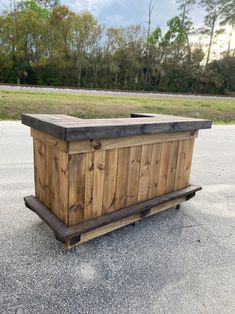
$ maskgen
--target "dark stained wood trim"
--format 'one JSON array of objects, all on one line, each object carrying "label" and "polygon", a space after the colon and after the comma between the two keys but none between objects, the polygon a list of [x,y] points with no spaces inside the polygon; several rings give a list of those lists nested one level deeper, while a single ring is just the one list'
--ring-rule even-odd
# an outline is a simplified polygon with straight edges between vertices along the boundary
[{"label": "dark stained wood trim", "polygon": [[184,196],[188,199],[194,196],[196,192],[203,189],[199,186],[192,185],[188,187],[168,194],[145,201],[137,204],[126,207],[119,210],[76,225],[68,227],[62,222],[45,206],[41,203],[38,199],[31,195],[24,198],[26,206],[35,212],[42,220],[46,222],[49,227],[54,231],[56,235],[60,240],[64,242],[68,240],[72,239],[82,234],[96,229],[111,223],[138,213],[144,213],[153,207],[159,205],[163,204],[170,201]]},{"label": "dark stained wood trim", "polygon": [[133,124],[133,119],[129,118],[125,119],[103,120],[98,121],[93,119],[87,120],[73,118],[71,122],[71,116],[62,116],[61,119],[53,119],[53,115],[46,115],[46,116],[38,114],[33,115],[27,114],[22,114],[22,123],[30,127],[46,133],[59,139],[66,141],[73,141],[88,140],[101,139],[142,135],[187,131],[211,128],[212,122],[208,120],[168,116],[164,115],[133,113],[131,117],[138,117],[143,119],[137,119]]},{"label": "dark stained wood trim", "polygon": [[[195,125],[195,129],[208,129],[212,127],[212,121],[203,119],[195,119],[193,117],[191,122]],[[147,118],[152,118],[160,116],[158,115],[160,114],[148,113],[131,113],[130,117],[133,118],[142,118],[146,117]],[[177,121],[177,120],[174,122],[179,123],[183,123],[184,125],[191,121]],[[177,119],[178,116],[172,116],[172,118],[174,117]],[[200,125],[201,123],[201,127]],[[167,118],[167,115],[166,116]]]},{"label": "dark stained wood trim", "polygon": [[48,134],[56,138],[66,141],[66,132],[65,128],[62,127],[47,121],[42,121],[44,120],[37,119],[31,116],[26,114],[22,114],[21,118],[22,124],[26,125],[30,127],[38,130]]},{"label": "dark stained wood trim", "polygon": [[182,121],[158,123],[157,122],[153,123],[143,124],[116,126],[103,126],[85,127],[75,128],[71,127],[66,129],[66,141],[75,141],[88,139],[89,140],[110,138],[125,137],[140,135],[143,135],[165,133],[179,132],[210,128],[211,126],[211,122],[207,122],[198,120],[200,121],[186,121],[182,122]]}]

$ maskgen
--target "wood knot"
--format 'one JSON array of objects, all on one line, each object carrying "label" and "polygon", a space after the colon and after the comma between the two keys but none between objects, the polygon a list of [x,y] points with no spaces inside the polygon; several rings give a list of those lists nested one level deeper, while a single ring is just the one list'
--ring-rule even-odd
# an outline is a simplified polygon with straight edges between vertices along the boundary
[{"label": "wood knot", "polygon": [[76,204],[75,204],[70,207],[70,211],[75,212],[79,211],[83,211],[84,209],[84,204],[80,203]]},{"label": "wood knot", "polygon": [[101,149],[101,143],[98,142],[93,144],[93,148],[94,150],[98,150]]},{"label": "wood knot", "polygon": [[97,168],[101,170],[104,170],[105,168],[105,167],[104,163],[100,163],[102,162],[98,163],[97,164]]},{"label": "wood knot", "polygon": [[38,153],[41,159],[43,159],[45,156],[45,150],[43,146],[40,146],[38,149]]},{"label": "wood knot", "polygon": [[92,163],[89,167],[89,171],[93,171],[94,169],[94,164]]}]

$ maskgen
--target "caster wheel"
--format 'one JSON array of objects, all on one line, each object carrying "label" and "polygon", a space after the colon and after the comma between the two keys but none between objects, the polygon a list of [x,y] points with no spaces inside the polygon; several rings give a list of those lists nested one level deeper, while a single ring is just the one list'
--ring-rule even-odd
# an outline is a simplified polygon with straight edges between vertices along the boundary
[{"label": "caster wheel", "polygon": [[138,223],[138,221],[134,222],[131,224],[134,228]]},{"label": "caster wheel", "polygon": [[71,247],[70,251],[71,249],[71,253],[76,253],[77,252],[77,248],[78,247],[75,246]]},{"label": "caster wheel", "polygon": [[175,209],[177,210],[181,209],[181,204],[177,204],[179,205],[176,205]]}]

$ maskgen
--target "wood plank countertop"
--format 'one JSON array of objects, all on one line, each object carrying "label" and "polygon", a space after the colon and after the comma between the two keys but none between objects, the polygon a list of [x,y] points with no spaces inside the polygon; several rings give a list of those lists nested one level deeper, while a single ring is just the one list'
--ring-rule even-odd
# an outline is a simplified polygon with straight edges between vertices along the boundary
[{"label": "wood plank countertop", "polygon": [[59,139],[66,141],[74,141],[100,139],[121,137],[152,134],[178,132],[211,128],[212,122],[208,120],[167,115],[140,113],[133,113],[130,118],[102,119],[81,119],[61,114],[22,114],[22,123],[30,127],[38,130]]}]

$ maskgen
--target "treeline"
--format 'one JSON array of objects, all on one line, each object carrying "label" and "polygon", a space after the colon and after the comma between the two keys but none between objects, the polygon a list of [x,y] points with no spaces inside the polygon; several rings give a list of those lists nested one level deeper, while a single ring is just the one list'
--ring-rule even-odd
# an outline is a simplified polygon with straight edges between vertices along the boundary
[{"label": "treeline", "polygon": [[[126,27],[115,27],[104,28],[90,12],[77,13],[55,0],[30,0],[28,1],[12,1],[12,6],[0,15],[0,82],[7,83],[33,84],[55,86],[68,86],[94,88],[181,92],[216,93],[226,94],[235,92],[235,51],[231,46],[233,31],[235,24],[235,9],[234,0],[199,0],[178,0],[179,15],[173,18],[167,22],[167,30],[163,33],[160,27],[156,27],[151,33],[150,29],[152,6],[151,1],[149,7],[149,21],[147,29],[140,25],[133,25]],[[217,35],[227,29],[228,24],[231,29],[228,38],[227,44],[219,59],[212,61],[213,43]],[[201,5],[205,10],[204,27],[196,31],[190,17],[190,12],[194,5]],[[193,43],[190,39],[197,31],[197,36],[208,36],[209,41],[208,45]]]}]

